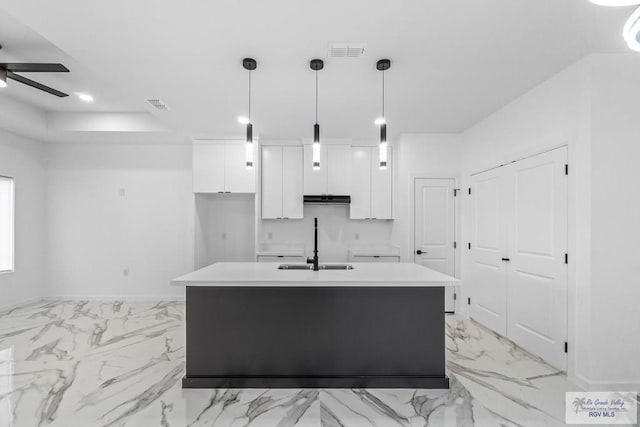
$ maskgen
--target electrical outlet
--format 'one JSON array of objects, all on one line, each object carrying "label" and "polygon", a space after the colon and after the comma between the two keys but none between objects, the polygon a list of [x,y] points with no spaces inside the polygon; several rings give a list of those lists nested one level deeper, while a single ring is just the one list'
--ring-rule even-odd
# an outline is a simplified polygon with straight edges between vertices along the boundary
[{"label": "electrical outlet", "polygon": [[272,240],[273,238],[273,234],[272,232],[268,232],[267,235],[267,240]]}]

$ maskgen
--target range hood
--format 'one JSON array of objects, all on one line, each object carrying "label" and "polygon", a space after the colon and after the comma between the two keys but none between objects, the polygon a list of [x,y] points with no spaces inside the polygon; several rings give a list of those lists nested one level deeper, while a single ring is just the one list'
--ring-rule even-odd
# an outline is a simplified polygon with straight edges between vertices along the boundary
[{"label": "range hood", "polygon": [[348,195],[304,195],[304,204],[329,205],[348,205],[351,201],[351,197]]}]

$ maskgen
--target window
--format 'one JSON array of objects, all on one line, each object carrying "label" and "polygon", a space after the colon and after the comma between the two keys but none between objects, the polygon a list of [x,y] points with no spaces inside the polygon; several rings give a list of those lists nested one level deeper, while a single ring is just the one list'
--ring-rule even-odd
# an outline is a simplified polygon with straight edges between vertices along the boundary
[{"label": "window", "polygon": [[0,176],[0,273],[5,272],[13,271],[14,267],[14,180],[8,177]]}]

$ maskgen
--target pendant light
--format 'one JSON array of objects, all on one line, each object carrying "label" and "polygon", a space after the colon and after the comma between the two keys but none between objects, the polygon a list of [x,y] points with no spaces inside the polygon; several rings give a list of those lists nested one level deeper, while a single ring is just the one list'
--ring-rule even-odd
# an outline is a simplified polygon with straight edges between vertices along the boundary
[{"label": "pendant light", "polygon": [[254,162],[253,155],[254,151],[253,142],[253,125],[251,121],[251,72],[257,68],[257,63],[255,59],[249,58],[245,58],[242,63],[244,68],[248,71],[248,119],[240,118],[239,121],[246,125],[246,152],[245,156],[246,166],[247,169],[253,169]]},{"label": "pendant light", "polygon": [[380,169],[386,169],[387,167],[388,144],[387,143],[387,127],[385,113],[385,71],[389,69],[391,64],[389,59],[382,59],[376,62],[376,69],[382,72],[382,116],[374,122],[380,126],[379,162]]},{"label": "pendant light", "polygon": [[323,60],[319,59],[314,59],[310,61],[310,67],[315,73],[315,116],[314,133],[312,150],[312,154],[313,170],[320,170],[320,156],[321,152],[320,147],[320,127],[318,123],[318,71],[323,69],[324,65]]}]

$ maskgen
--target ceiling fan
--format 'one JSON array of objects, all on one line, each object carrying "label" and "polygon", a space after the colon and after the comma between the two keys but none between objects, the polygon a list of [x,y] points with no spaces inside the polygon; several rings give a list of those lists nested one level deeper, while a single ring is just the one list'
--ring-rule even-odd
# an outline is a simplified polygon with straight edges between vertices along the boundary
[{"label": "ceiling fan", "polygon": [[0,88],[7,86],[7,79],[10,79],[59,97],[66,97],[69,95],[62,92],[32,80],[15,73],[18,72],[70,72],[64,65],[55,63],[0,63]]}]

